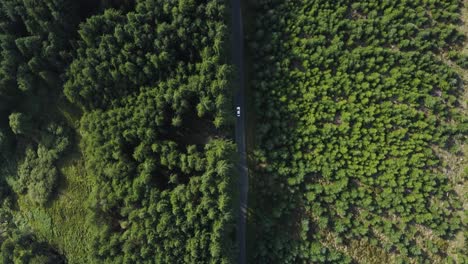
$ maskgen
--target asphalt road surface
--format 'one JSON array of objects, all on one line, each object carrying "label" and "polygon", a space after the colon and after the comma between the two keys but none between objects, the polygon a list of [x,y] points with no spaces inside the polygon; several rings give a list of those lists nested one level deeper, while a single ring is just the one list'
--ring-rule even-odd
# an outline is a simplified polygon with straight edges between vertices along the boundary
[{"label": "asphalt road surface", "polygon": [[244,73],[244,64],[243,57],[244,53],[243,28],[240,0],[231,0],[232,24],[232,42],[231,51],[232,61],[235,67],[237,76],[235,86],[237,87],[235,95],[235,108],[240,107],[240,117],[236,113],[235,136],[235,140],[237,145],[237,149],[240,157],[238,166],[239,172],[239,205],[237,229],[237,238],[239,251],[238,262],[240,264],[246,264],[246,229],[247,207],[248,185],[248,174],[246,154],[245,139],[245,96]]}]

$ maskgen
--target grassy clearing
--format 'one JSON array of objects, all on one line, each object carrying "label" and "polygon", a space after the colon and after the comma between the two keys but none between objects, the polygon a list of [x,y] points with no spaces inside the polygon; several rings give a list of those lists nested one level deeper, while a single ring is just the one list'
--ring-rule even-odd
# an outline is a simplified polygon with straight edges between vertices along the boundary
[{"label": "grassy clearing", "polygon": [[86,201],[91,189],[84,167],[84,163],[78,150],[74,150],[70,155],[63,160],[59,166],[62,175],[56,195],[48,205],[43,208],[34,205],[26,198],[22,198],[18,201],[19,209],[17,218],[22,220],[24,225],[29,226],[37,235],[40,240],[46,241],[53,245],[63,254],[67,257],[68,263],[90,263],[88,259],[90,242],[90,227],[86,218],[87,212],[86,205]]},{"label": "grassy clearing", "polygon": [[[462,220],[466,225],[467,219],[466,219],[468,208],[468,186],[467,182],[468,174],[468,145],[464,142],[459,142],[461,153],[461,155],[444,155],[443,159],[452,171],[452,176],[450,177],[455,187],[455,190],[459,196],[463,204]],[[468,70],[458,68],[463,79],[464,85],[464,91],[460,100],[463,113],[465,117],[468,116],[468,91],[467,87],[468,81]],[[458,249],[466,249],[466,236],[461,232],[459,232],[454,240],[449,243],[449,254],[453,254]],[[462,12],[463,25],[461,27],[462,32],[468,37],[468,0],[464,0],[464,5]],[[468,43],[466,40],[464,46],[462,53],[468,54]],[[458,260],[456,256],[454,257]]]},{"label": "grassy clearing", "polygon": [[[443,162],[444,166],[443,171],[449,178],[453,186],[455,191],[463,204],[463,211],[459,212],[463,223],[467,224],[468,198],[468,186],[467,182],[468,174],[468,143],[461,141],[456,143],[456,147],[457,153],[451,153],[440,149],[436,149],[436,152]],[[468,70],[460,68],[459,66],[450,62],[446,62],[459,73],[463,80],[463,90],[459,99],[461,111],[466,118],[468,115],[468,91],[467,87],[468,81]],[[457,251],[465,249],[466,251],[466,237],[461,230],[448,244],[448,254],[454,258],[460,264],[462,260],[458,259]],[[464,0],[461,12],[461,18],[463,22],[458,29],[468,37],[468,0]],[[461,53],[468,54],[468,41],[465,42]]]},{"label": "grassy clearing", "polygon": [[[68,263],[91,263],[89,258],[90,252],[89,248],[91,244],[91,228],[87,219],[87,199],[91,190],[91,185],[87,176],[79,145],[80,137],[76,133],[74,143],[68,152],[66,156],[60,159],[57,165],[60,172],[60,177],[57,184],[57,191],[46,206],[40,207],[31,203],[29,199],[25,197],[20,197],[18,201],[19,211],[17,217],[25,226],[31,228],[40,240],[48,242],[67,258]],[[78,131],[81,115],[81,111],[66,101],[64,100],[58,100],[58,105],[53,111],[63,118],[68,125]]]},{"label": "grassy clearing", "polygon": [[363,240],[352,240],[346,245],[338,241],[338,237],[332,232],[328,232],[323,234],[324,240],[320,242],[326,247],[336,250],[349,256],[353,259],[358,263],[374,264],[389,263],[396,263],[397,255],[393,254],[389,254],[382,249],[376,246],[374,246]]}]

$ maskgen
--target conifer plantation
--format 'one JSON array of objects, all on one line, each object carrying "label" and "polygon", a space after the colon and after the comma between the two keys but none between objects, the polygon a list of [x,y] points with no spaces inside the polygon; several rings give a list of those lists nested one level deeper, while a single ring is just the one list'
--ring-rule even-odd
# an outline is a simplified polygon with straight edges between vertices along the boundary
[{"label": "conifer plantation", "polygon": [[[251,194],[253,198],[251,225],[256,234],[252,238],[251,263],[464,263],[467,259],[466,245],[460,242],[466,234],[466,182],[466,164],[461,146],[466,143],[467,128],[466,95],[463,89],[467,54],[462,20],[463,3],[459,1],[278,1],[262,0],[251,6],[256,17],[249,43],[252,65],[251,81],[257,118],[255,164]],[[455,165],[451,167],[443,157],[443,152],[450,152]]]}]

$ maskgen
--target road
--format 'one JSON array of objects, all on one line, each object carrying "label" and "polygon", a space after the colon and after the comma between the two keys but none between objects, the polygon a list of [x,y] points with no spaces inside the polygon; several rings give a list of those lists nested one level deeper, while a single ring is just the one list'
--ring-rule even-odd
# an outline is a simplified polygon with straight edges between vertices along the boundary
[{"label": "road", "polygon": [[239,173],[239,205],[237,229],[237,238],[239,251],[238,262],[240,264],[246,264],[246,227],[247,209],[248,187],[248,172],[246,155],[245,124],[245,96],[244,57],[244,40],[242,19],[241,6],[240,0],[231,0],[232,36],[232,42],[231,51],[232,61],[235,67],[237,76],[236,81],[235,106],[240,107],[241,111],[240,116],[236,118],[235,131],[235,139],[240,160],[238,165]]}]

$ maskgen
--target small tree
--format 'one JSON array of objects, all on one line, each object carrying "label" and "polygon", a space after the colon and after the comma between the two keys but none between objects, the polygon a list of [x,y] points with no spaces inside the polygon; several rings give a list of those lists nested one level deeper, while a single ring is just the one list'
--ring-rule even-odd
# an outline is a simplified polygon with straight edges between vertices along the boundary
[{"label": "small tree", "polygon": [[32,122],[30,117],[22,113],[19,113],[15,112],[17,113],[12,113],[9,117],[9,124],[12,131],[16,134],[22,134],[26,135],[31,133],[33,130]]}]

